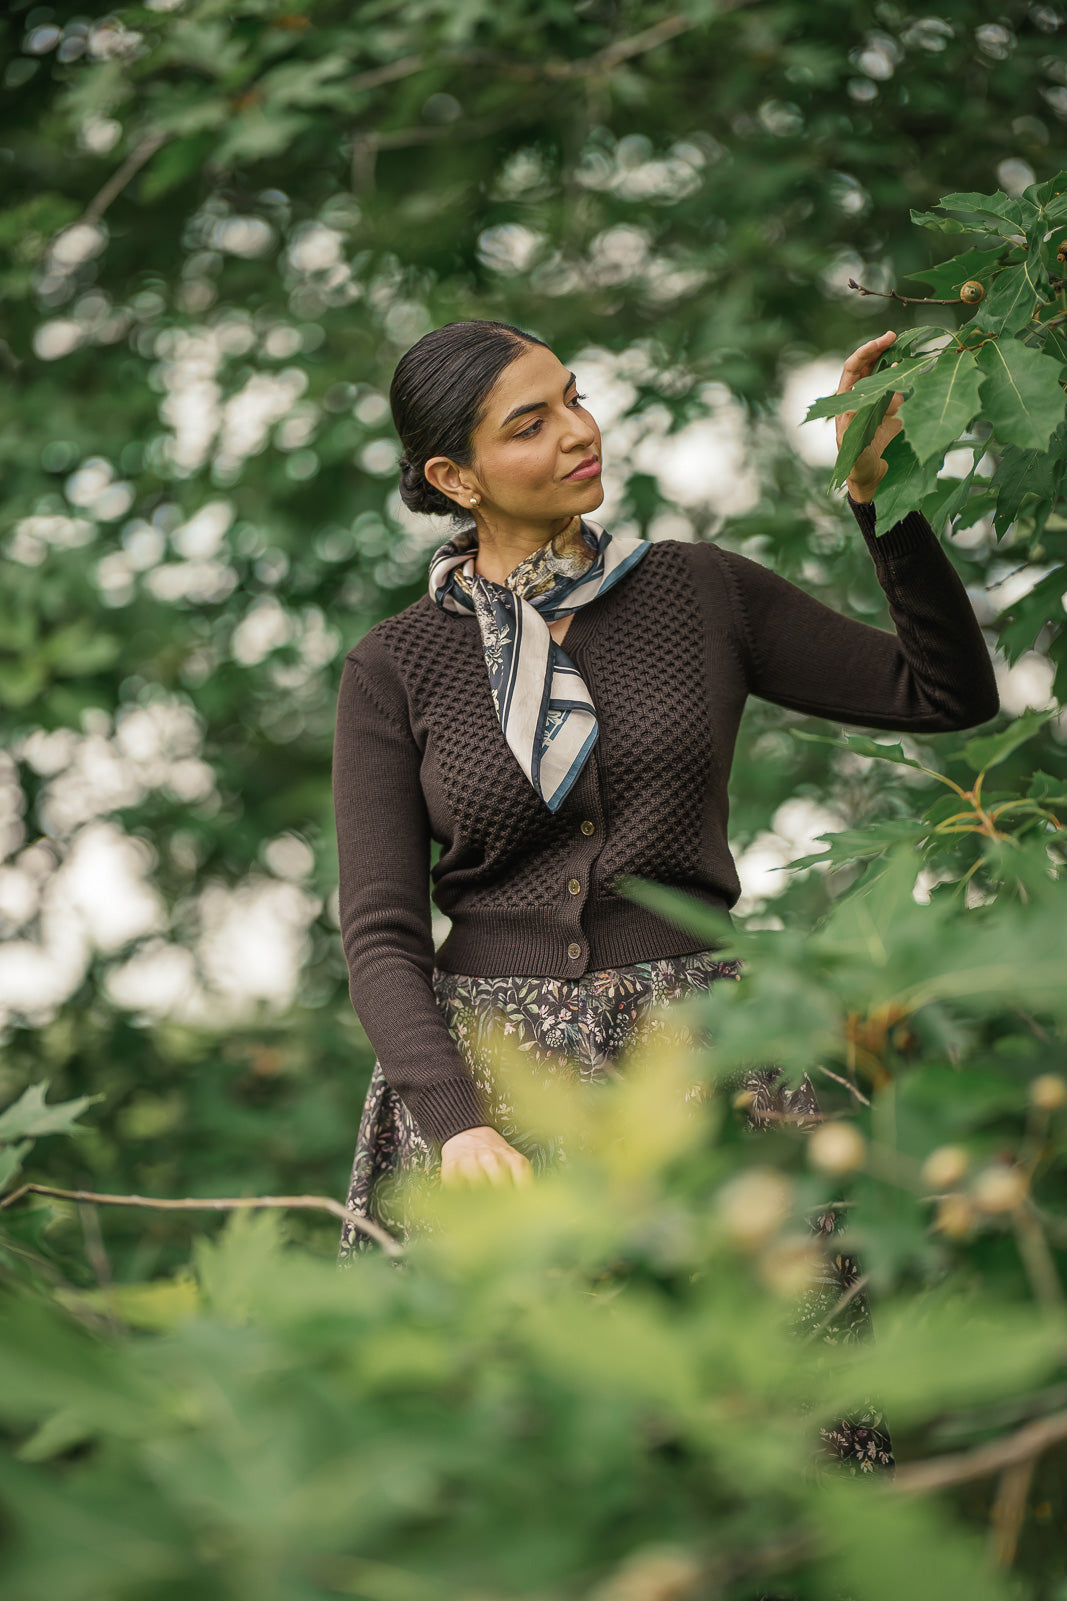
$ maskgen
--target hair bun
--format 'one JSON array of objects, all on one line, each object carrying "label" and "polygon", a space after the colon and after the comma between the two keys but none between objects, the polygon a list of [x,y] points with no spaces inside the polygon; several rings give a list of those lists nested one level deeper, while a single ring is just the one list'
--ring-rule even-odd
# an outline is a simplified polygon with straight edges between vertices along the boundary
[{"label": "hair bun", "polygon": [[427,481],[421,467],[417,467],[403,454],[399,461],[401,499],[409,509],[420,514],[447,515],[455,516],[458,509],[455,503]]}]

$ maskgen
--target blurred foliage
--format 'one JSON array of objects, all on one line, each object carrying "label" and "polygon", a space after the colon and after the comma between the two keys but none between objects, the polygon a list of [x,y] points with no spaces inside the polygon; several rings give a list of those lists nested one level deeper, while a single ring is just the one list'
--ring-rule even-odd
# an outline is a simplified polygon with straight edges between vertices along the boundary
[{"label": "blurred foliage", "polygon": [[[1046,844],[1038,837],[982,851],[1004,892],[980,910],[914,902],[911,846],[898,843],[807,939],[762,929],[732,938],[751,976],[676,1004],[712,1030],[711,1047],[648,1046],[597,1092],[566,1081],[532,1081],[503,1037],[500,1066],[524,1123],[568,1129],[566,1157],[523,1190],[444,1190],[420,1173],[405,1184],[416,1233],[399,1263],[362,1253],[343,1271],[289,1237],[277,1213],[237,1214],[172,1276],[87,1286],[63,1267],[53,1201],[5,1213],[0,1300],[0,1492],[6,1517],[0,1580],[11,1599],[203,1596],[235,1598],[565,1596],[642,1601],[791,1594],[821,1600],[1063,1597],[1062,1441],[1067,1437],[1067,1320],[1064,1303],[1067,1082],[1063,1075],[1062,879],[1049,876]],[[820,1256],[807,1219],[830,1206],[846,1215],[844,1250],[858,1250],[876,1301],[874,1341],[831,1339],[832,1316],[798,1340],[796,1312]],[[785,1121],[756,1133],[738,1118],[725,1080],[768,1049],[840,1095],[814,1133]],[[817,1427],[862,1410],[873,1394],[894,1424],[897,1475],[850,1476],[817,1448]],[[726,930],[701,908],[708,934]]]},{"label": "blurred foliage", "polygon": [[[385,1601],[530,1593],[650,1601],[791,1587],[806,1597],[1064,1597],[1064,1228],[1064,568],[1063,13],[1058,7],[825,3],[478,4],[157,0],[90,18],[73,4],[5,8],[0,237],[4,587],[0,591],[0,918],[11,949],[55,951],[78,980],[55,1004],[21,1004],[14,964],[3,981],[2,1180],[156,1195],[343,1193],[371,1055],[349,1005],[336,922],[329,761],[339,661],[370,624],[419,597],[435,532],[401,510],[385,393],[398,355],[427,328],[459,316],[503,316],[547,338],[604,410],[614,524],[660,535],[677,508],[634,444],[668,439],[730,396],[747,418],[760,498],[742,513],[685,505],[692,532],[764,559],[836,608],[886,625],[873,567],[848,511],[825,494],[842,475],[804,461],[777,408],[791,369],[895,326],[907,374],[876,373],[849,448],[906,375],[909,395],[878,506],[927,510],[1005,663],[1049,657],[1057,705],[1003,717],[983,736],[865,737],[753,700],[733,758],[731,840],[738,852],[761,838],[786,801],[810,802],[837,819],[823,856],[794,861],[767,913],[698,926],[747,958],[747,984],[715,987],[708,1079],[753,1058],[812,1073],[831,1129],[852,1128],[850,1166],[788,1127],[748,1140],[712,1094],[682,1122],[657,1113],[678,1064],[644,1062],[584,1154],[525,1196],[432,1198],[447,1216],[401,1270],[374,1255],[337,1274],[333,1228],[310,1216],[179,1217],[24,1198],[3,1215],[2,1586],[11,1600],[355,1595]],[[130,969],[176,951],[210,992],[210,897],[249,887],[275,898],[296,929],[297,987],[201,1018],[125,1001]],[[936,1495],[822,1483],[806,1471],[812,1424],[873,1389],[885,1403],[902,1464],[1001,1444],[1031,1424],[1051,1429],[1035,1464],[946,1481]],[[798,1347],[783,1311],[796,1287],[797,1219],[838,1192],[876,1295],[873,1348]],[[63,874],[101,820],[136,842],[161,911],[79,953]],[[753,1238],[752,1196],[785,1178],[789,1205]],[[998,611],[990,582],[1012,567],[1032,581]],[[633,885],[684,923],[697,915],[677,895]]]}]

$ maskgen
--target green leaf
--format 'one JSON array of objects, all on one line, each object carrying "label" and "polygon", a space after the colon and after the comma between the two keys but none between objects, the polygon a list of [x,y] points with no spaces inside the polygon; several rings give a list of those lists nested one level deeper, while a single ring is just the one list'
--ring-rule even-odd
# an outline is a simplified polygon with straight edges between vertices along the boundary
[{"label": "green leaf", "polygon": [[216,143],[216,133],[206,131],[176,139],[161,148],[141,176],[138,190],[141,203],[151,203],[185,182],[193,179],[200,171]]},{"label": "green leaf", "polygon": [[958,516],[968,499],[978,463],[984,452],[980,446],[974,452],[971,468],[963,478],[958,479],[945,475],[939,478],[936,490],[922,501],[921,510],[936,532],[940,533]]},{"label": "green leaf", "polygon": [[905,392],[910,388],[915,375],[934,359],[932,355],[907,358],[894,367],[877,371],[858,381],[850,390],[819,398],[809,408],[804,421],[835,416],[847,411],[855,410],[897,390]]},{"label": "green leaf", "polygon": [[1024,450],[1017,446],[1005,446],[990,483],[990,488],[997,491],[994,527],[999,539],[1016,518],[1027,495],[1034,495],[1050,504],[1055,501],[1067,462],[1067,419],[1056,429],[1047,449]]},{"label": "green leaf", "polygon": [[76,1125],[75,1120],[86,1107],[104,1098],[102,1094],[80,1097],[64,1102],[45,1106],[45,1094],[50,1080],[44,1080],[28,1087],[19,1098],[0,1115],[0,1143],[55,1133],[82,1133],[85,1125]]},{"label": "green leaf", "polygon": [[1049,327],[1039,322],[1031,324],[1022,337],[1027,344],[1042,350],[1046,355],[1060,363],[1060,375],[1062,380],[1067,380],[1067,330],[1063,326]]},{"label": "green leaf", "polygon": [[1033,647],[1042,629],[1049,626],[1062,626],[1063,612],[1063,598],[1067,590],[1067,567],[1060,565],[1036,582],[1031,589],[1008,604],[995,620],[999,627],[998,644],[1010,663],[1017,661],[1024,651]]},{"label": "green leaf", "polygon": [[1029,798],[1044,804],[1067,804],[1067,792],[1064,788],[1064,780],[1038,770],[1031,777],[1026,793]]},{"label": "green leaf", "polygon": [[1028,710],[1006,728],[994,734],[970,740],[963,746],[962,755],[975,772],[987,770],[997,765],[1035,735],[1057,712],[1057,707],[1038,710]]},{"label": "green leaf", "polygon": [[1063,419],[1067,400],[1059,376],[1060,364],[1016,339],[991,339],[978,351],[977,362],[984,375],[981,386],[983,413],[999,441],[1005,445],[1013,444],[1025,449],[1047,450],[1051,435]]},{"label": "green leaf", "polygon": [[48,676],[42,661],[36,658],[25,658],[15,661],[0,661],[0,703],[16,708],[28,705],[37,697],[46,684]]},{"label": "green leaf", "polygon": [[858,754],[920,769],[924,765],[905,754],[900,743],[882,744],[865,735],[851,734],[840,737],[828,736],[794,728],[790,731],[793,737],[812,742],[826,744]]},{"label": "green leaf", "polygon": [[26,1156],[33,1146],[33,1140],[24,1140],[0,1148],[0,1190],[5,1190],[19,1171]]},{"label": "green leaf", "polygon": [[791,860],[787,866],[792,870],[799,870],[818,863],[829,864],[836,866],[881,856],[901,843],[917,845],[930,834],[930,829],[923,824],[907,819],[896,818],[866,825],[862,828],[822,834],[815,837],[830,842],[827,850]]},{"label": "green leaf", "polygon": [[944,217],[932,212],[922,212],[911,209],[909,213],[910,219],[914,224],[936,232],[947,233],[964,233],[972,231],[956,219],[951,217]]},{"label": "green leaf", "polygon": [[256,161],[278,155],[292,145],[298,136],[312,124],[310,116],[304,113],[279,111],[253,107],[232,118],[225,133],[217,140],[212,156],[211,166],[217,171],[222,171],[239,162]]},{"label": "green leaf", "polygon": [[1051,178],[1027,186],[1022,192],[1024,198],[1045,209],[1047,215],[1051,215],[1051,209],[1054,203],[1063,203],[1067,206],[1067,171],[1062,171]]},{"label": "green leaf", "polygon": [[979,409],[980,376],[972,350],[951,347],[939,357],[934,366],[917,377],[910,395],[901,405],[897,413],[908,441],[919,462],[924,464],[934,455],[942,456],[966,429]]},{"label": "green leaf", "polygon": [[989,224],[984,225],[988,230],[1000,232],[1006,236],[1025,233],[1038,208],[1032,202],[1023,198],[1009,197],[1000,192],[987,195],[975,192],[960,192],[941,197],[939,205],[946,209],[991,218],[1008,227],[990,228]]},{"label": "green leaf", "polygon": [[831,479],[830,488],[839,487],[845,483],[856,461],[862,452],[872,442],[892,400],[892,391],[888,391],[878,400],[856,412],[846,428]]},{"label": "green leaf", "polygon": [[998,335],[1015,333],[1029,323],[1039,302],[1049,299],[1047,291],[1048,279],[1042,266],[1036,277],[1028,261],[1017,266],[1005,267],[995,278],[991,289],[972,320],[973,326]]},{"label": "green leaf", "polygon": [[961,255],[928,268],[915,271],[909,275],[910,279],[929,286],[933,295],[943,297],[958,297],[960,289],[965,282],[973,280],[989,284],[1003,256],[1003,247],[999,246],[991,250],[971,249]]},{"label": "green leaf", "polygon": [[[898,361],[903,354],[932,336],[936,336],[943,342],[946,336],[946,329],[939,324],[915,325],[911,329],[899,330],[891,348],[880,358],[876,371],[882,371],[893,361]],[[929,356],[938,353],[934,351],[919,354]]]},{"label": "green leaf", "polygon": [[889,468],[875,491],[879,531],[887,531],[909,512],[919,509],[925,498],[937,489],[939,470],[942,464],[943,452],[934,455],[921,464],[901,432],[890,440],[882,456]]}]

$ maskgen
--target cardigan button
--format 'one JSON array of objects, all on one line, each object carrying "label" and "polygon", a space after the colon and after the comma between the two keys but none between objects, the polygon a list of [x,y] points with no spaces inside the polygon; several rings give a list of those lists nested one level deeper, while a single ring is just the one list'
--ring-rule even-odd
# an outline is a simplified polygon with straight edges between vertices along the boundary
[{"label": "cardigan button", "polygon": [[568,883],[568,891],[573,895],[578,895],[581,891],[581,884],[579,880],[575,878],[571,878]]},{"label": "cardigan button", "polygon": [[575,960],[579,958],[582,952],[582,948],[580,944],[576,942],[571,942],[567,947],[567,954],[570,959]]},{"label": "cardigan button", "polygon": [[583,820],[580,826],[582,834],[589,836],[593,834],[595,830],[595,823],[590,820]]}]

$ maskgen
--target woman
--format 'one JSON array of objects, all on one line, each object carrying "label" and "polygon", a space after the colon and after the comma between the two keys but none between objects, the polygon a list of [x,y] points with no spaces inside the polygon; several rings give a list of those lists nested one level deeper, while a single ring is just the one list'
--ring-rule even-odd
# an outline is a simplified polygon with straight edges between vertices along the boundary
[{"label": "woman", "polygon": [[[728,912],[741,893],[726,834],[730,759],[746,695],[864,727],[920,732],[969,728],[999,709],[992,664],[963,586],[927,520],[914,512],[876,539],[874,498],[900,394],[848,479],[849,499],[889,604],[897,634],[843,617],[760,564],[710,542],[614,538],[590,517],[603,500],[601,435],[570,372],[544,343],[504,323],[453,322],[421,338],[399,361],[390,392],[393,419],[403,447],[401,495],[412,510],[452,516],[456,530],[431,556],[427,595],[370,630],[346,657],[339,697],[333,773],[340,869],[340,921],[353,1005],[377,1054],[357,1141],[348,1208],[405,1236],[403,1216],[390,1213],[389,1179],[412,1168],[439,1169],[442,1182],[525,1183],[557,1150],[519,1128],[491,1072],[491,1037],[501,1023],[536,1070],[602,1080],[614,1058],[642,1032],[666,1028],[665,1004],[741,969],[612,888],[621,873],[666,883]],[[787,1092],[771,1067],[752,1074],[750,1119],[757,1127],[771,1110],[818,1117],[810,1080]],[[844,365],[839,392],[869,373],[894,336],[890,332],[861,346]],[[891,1462],[887,1437],[844,1441],[840,1451]],[[430,885],[452,927],[438,951],[431,940]],[[341,1260],[368,1244],[355,1223],[343,1226]],[[834,1298],[855,1264],[840,1256]],[[867,1314],[859,1295],[849,1304],[852,1327]],[[852,414],[836,419],[839,440]],[[431,872],[431,841],[442,847]]]}]

